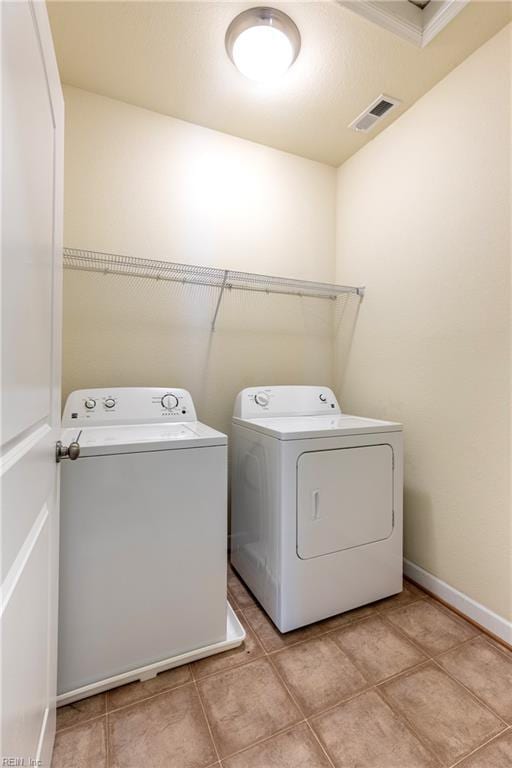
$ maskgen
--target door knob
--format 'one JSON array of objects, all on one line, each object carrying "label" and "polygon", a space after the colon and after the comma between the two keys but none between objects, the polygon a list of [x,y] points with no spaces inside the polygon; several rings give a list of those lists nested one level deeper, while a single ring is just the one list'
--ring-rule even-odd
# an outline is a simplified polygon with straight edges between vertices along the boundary
[{"label": "door knob", "polygon": [[56,446],[56,462],[59,463],[64,459],[76,460],[80,454],[80,447],[79,443],[74,441],[69,444],[69,446],[65,446],[61,441],[57,441]]}]

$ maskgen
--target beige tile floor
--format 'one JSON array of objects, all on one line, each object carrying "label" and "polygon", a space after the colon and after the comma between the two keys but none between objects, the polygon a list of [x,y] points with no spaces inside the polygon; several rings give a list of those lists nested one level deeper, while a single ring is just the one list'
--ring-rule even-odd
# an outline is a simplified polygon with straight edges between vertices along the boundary
[{"label": "beige tile floor", "polygon": [[247,631],[247,640],[241,648],[163,673],[149,681],[127,685],[58,710],[53,768],[449,768],[512,768],[512,654],[408,582],[400,595],[284,635],[279,633],[233,571],[229,571],[229,597]]}]

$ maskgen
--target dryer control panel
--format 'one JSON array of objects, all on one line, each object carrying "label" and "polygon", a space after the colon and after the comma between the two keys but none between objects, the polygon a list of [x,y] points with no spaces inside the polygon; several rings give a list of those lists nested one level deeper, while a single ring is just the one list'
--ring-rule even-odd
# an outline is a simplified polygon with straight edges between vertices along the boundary
[{"label": "dryer control panel", "polygon": [[178,388],[148,388],[126,387],[108,389],[93,388],[74,391],[68,396],[64,409],[62,423],[64,427],[79,426],[100,426],[112,424],[145,424],[163,422],[179,422],[198,421],[191,395],[188,391]]},{"label": "dryer control panel", "polygon": [[341,414],[341,410],[337,400],[331,389],[327,387],[291,385],[293,386],[264,386],[247,388],[241,391],[236,398],[233,416],[238,418],[249,419],[283,416],[308,416]]}]

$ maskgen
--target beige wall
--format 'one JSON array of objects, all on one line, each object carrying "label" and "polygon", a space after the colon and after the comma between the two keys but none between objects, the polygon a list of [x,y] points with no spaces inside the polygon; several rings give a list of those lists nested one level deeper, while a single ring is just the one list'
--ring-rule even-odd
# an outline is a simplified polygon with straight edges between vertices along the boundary
[{"label": "beige wall", "polygon": [[[65,173],[65,246],[317,280],[330,280],[334,277],[336,172],[330,167],[70,87],[65,87],[66,121]],[[144,385],[180,386],[190,389],[197,402],[201,419],[227,430],[234,397],[241,387],[261,383],[332,383],[333,372],[330,302],[250,294],[226,295],[215,334],[209,332],[217,291],[178,288],[165,284],[66,271],[64,297],[64,396],[78,387]]]},{"label": "beige wall", "polygon": [[504,617],[512,618],[511,593],[512,586],[510,480],[510,188],[511,104],[510,91],[511,29],[510,25],[458,67],[389,128],[339,169],[337,209],[337,277],[342,281],[367,284],[368,292],[360,311],[348,361],[338,366],[342,404],[351,411],[404,421],[406,442],[405,557]]},{"label": "beige wall", "polygon": [[335,170],[331,167],[65,85],[66,127],[65,167],[65,245],[110,250],[119,253],[309,279],[328,280],[333,278]]}]

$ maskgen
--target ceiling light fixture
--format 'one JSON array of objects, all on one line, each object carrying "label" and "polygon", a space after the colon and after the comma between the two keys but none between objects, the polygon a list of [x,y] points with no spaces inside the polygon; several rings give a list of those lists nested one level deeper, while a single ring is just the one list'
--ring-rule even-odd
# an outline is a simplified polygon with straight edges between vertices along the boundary
[{"label": "ceiling light fixture", "polygon": [[301,43],[299,30],[291,18],[280,10],[267,7],[256,7],[245,11],[234,18],[227,30],[225,40],[226,49],[230,58],[239,71],[251,80],[260,81],[269,81],[284,74],[294,62],[299,52]]}]

